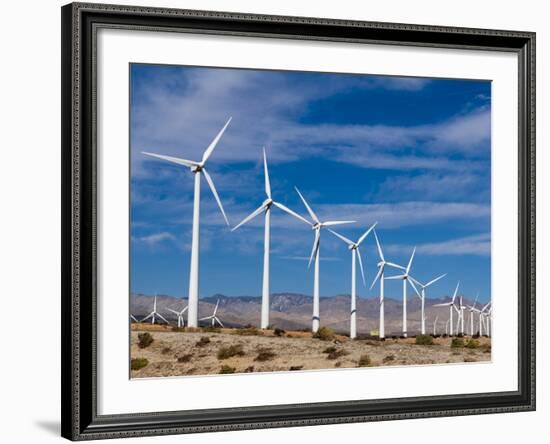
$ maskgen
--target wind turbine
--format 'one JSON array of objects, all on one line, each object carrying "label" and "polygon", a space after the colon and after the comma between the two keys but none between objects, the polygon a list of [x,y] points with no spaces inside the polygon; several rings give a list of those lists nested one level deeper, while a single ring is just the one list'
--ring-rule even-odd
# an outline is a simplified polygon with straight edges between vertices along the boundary
[{"label": "wind turbine", "polygon": [[282,204],[273,200],[272,196],[269,176],[265,149],[263,150],[264,170],[265,188],[266,198],[262,204],[258,208],[239,223],[230,231],[234,231],[254,218],[263,212],[265,217],[264,228],[264,252],[263,273],[262,296],[261,321],[260,325],[263,330],[269,327],[270,289],[270,221],[271,207],[275,206],[308,224],[307,220]]},{"label": "wind turbine", "polygon": [[434,320],[433,327],[433,334],[434,338],[436,335],[436,331],[438,330],[436,330],[438,318],[438,316],[437,314]]},{"label": "wind turbine", "polygon": [[424,317],[425,310],[426,288],[433,284],[439,280],[446,276],[446,273],[440,276],[425,284],[420,283],[419,281],[411,277],[409,278],[416,284],[421,287],[421,293],[420,297],[421,301],[421,315],[422,319],[421,324],[421,334],[425,334],[425,315]]},{"label": "wind turbine", "polygon": [[182,310],[178,312],[178,311],[168,308],[168,310],[177,315],[177,326],[180,327],[185,327],[185,323],[183,317],[183,315],[188,308],[188,305],[186,305]]},{"label": "wind turbine", "polygon": [[135,316],[131,314],[130,315],[131,320],[137,323],[139,322]]},{"label": "wind turbine", "polygon": [[468,307],[470,312],[470,335],[473,336],[474,334],[474,318],[473,320],[474,314],[475,306],[477,302],[479,295],[479,293],[477,293],[474,302],[471,306]]},{"label": "wind turbine", "polygon": [[[403,337],[407,338],[407,283],[409,283],[420,298],[422,298],[416,287],[413,282],[410,275],[410,270],[415,253],[416,247],[413,250],[413,251],[407,266],[403,274],[394,276],[387,277],[386,279],[391,280],[403,280],[403,307],[402,314],[403,312],[402,325],[402,333]],[[422,317],[422,324],[424,325],[425,321]]]},{"label": "wind turbine", "polygon": [[449,318],[446,322],[445,327],[445,334],[449,336],[450,336],[448,330],[450,320]]},{"label": "wind turbine", "polygon": [[347,244],[352,253],[352,264],[351,287],[351,299],[350,322],[350,338],[353,339],[357,337],[356,318],[356,263],[358,259],[363,283],[366,287],[363,265],[359,248],[359,245],[365,240],[369,233],[373,230],[377,223],[376,222],[367,230],[363,233],[356,243],[329,228],[328,230]]},{"label": "wind turbine", "polygon": [[380,311],[379,318],[379,339],[385,339],[384,312],[384,272],[386,266],[390,266],[402,270],[406,270],[401,266],[396,264],[385,260],[381,246],[375,229],[373,232],[376,242],[379,256],[380,260],[377,265],[378,269],[378,272],[370,287],[371,290],[379,279],[380,283],[380,300],[379,307]]},{"label": "wind turbine", "polygon": [[199,319],[200,321],[205,320],[211,320],[211,324],[213,328],[214,327],[216,322],[223,328],[224,326],[220,319],[217,316],[217,312],[219,304],[219,299],[218,299],[212,315]]},{"label": "wind turbine", "polygon": [[461,335],[464,335],[464,309],[467,308],[463,303],[463,297],[462,295],[458,298],[459,304],[458,309],[457,309],[459,316],[457,323],[457,329],[456,327],[457,335],[458,335],[459,330]]},{"label": "wind turbine", "polygon": [[[314,273],[313,308],[312,323],[312,332],[315,333],[318,331],[320,323],[319,308],[320,299],[319,292],[319,272],[320,242],[321,228],[331,226],[354,223],[356,221],[327,221],[321,222],[309,205],[296,186],[295,188],[308,212],[312,220],[312,222],[305,221],[312,226],[311,227],[315,234],[312,250],[308,265],[308,269],[311,265],[311,263],[315,258]],[[299,217],[301,221],[306,219]]]},{"label": "wind turbine", "polygon": [[449,322],[450,326],[449,331],[449,336],[452,336],[453,332],[453,308],[458,311],[458,310],[455,305],[455,301],[460,283],[460,280],[457,284],[455,291],[452,298],[450,302],[443,303],[439,304],[434,304],[434,306],[448,306],[449,308]]},{"label": "wind turbine", "polygon": [[202,172],[215,198],[227,225],[230,225],[211,177],[205,168],[205,164],[211,155],[230,122],[231,118],[229,119],[204,152],[200,162],[168,156],[145,152],[143,154],[188,167],[189,167],[194,174],[194,196],[192,238],[190,269],[188,305],[188,327],[198,327],[198,309],[199,287],[199,234],[200,212],[200,191],[201,183],[200,178]]},{"label": "wind turbine", "polygon": [[487,327],[487,325],[483,326],[484,322],[484,319],[486,315],[485,311],[486,311],[491,303],[491,301],[490,301],[484,306],[483,306],[481,310],[476,310],[479,314],[479,324],[480,336],[482,336],[482,329],[485,328],[486,332],[486,336],[488,336],[489,330]]},{"label": "wind turbine", "polygon": [[143,322],[150,318],[151,318],[151,324],[155,324],[156,316],[157,316],[161,319],[167,324],[169,324],[169,322],[158,312],[157,311],[157,295],[155,295],[154,297],[153,310],[146,317],[141,320],[141,322]]}]

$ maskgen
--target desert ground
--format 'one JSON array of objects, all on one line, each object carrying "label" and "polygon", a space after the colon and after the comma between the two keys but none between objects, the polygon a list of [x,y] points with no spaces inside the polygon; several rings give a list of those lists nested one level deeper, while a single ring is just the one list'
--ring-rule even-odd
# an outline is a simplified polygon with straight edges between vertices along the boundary
[{"label": "desert ground", "polygon": [[387,338],[384,342],[374,338],[361,338],[351,340],[345,336],[335,334],[321,339],[313,338],[311,332],[262,330],[254,328],[217,328],[177,329],[166,325],[131,324],[131,340],[132,378],[157,377],[229,373],[264,372],[341,368],[437,364],[491,361],[491,339],[485,337],[475,338],[475,342],[470,342],[470,337],[461,338],[465,346],[451,347],[452,338],[444,337],[433,338],[433,345],[418,345],[415,338]]}]

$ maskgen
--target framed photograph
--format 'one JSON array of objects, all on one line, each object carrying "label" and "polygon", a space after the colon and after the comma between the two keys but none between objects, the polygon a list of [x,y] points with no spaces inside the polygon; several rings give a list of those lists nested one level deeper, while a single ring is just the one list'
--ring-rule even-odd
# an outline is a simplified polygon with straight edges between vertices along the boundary
[{"label": "framed photograph", "polygon": [[72,440],[94,439],[535,410],[535,34],[525,32],[74,3],[62,7],[62,436]]}]

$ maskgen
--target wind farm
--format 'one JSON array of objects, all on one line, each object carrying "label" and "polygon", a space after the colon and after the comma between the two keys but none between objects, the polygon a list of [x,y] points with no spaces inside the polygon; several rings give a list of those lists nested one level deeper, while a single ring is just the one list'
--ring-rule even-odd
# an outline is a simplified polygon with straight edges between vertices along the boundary
[{"label": "wind farm", "polygon": [[[213,68],[173,68],[172,73],[201,73],[204,77],[164,78],[179,95],[167,97],[159,109],[155,95],[165,87],[149,66],[147,75],[139,76],[132,122],[130,209],[130,301],[126,315],[130,337],[130,365],[132,378],[418,365],[472,364],[491,361],[494,305],[491,290],[490,179],[484,157],[487,141],[473,141],[479,132],[459,141],[464,127],[452,127],[474,100],[481,100],[486,84],[442,82],[456,111],[440,122],[425,121],[428,110],[412,113],[400,96],[413,100],[426,85],[398,80],[392,85],[375,76],[369,84],[334,75],[264,73],[252,70],[246,82],[240,83],[242,72]],[[322,107],[320,96],[310,103],[310,115],[298,105],[290,109],[263,93],[264,82],[274,81],[272,94],[294,85],[291,95],[280,95],[282,103],[305,92],[318,96],[323,88],[328,98],[335,94],[354,108]],[[389,105],[407,125],[377,123],[377,114],[352,95],[362,94],[381,104],[381,96],[390,98]],[[270,108],[246,95],[252,84],[258,86],[253,93],[269,102]],[[203,176],[212,194],[200,195]],[[149,81],[154,95],[142,95]],[[287,114],[269,114],[280,106]],[[456,165],[464,165],[458,177],[453,171]],[[354,113],[365,116],[366,121],[354,120]],[[204,102],[195,101],[192,88]],[[244,115],[247,106],[258,111]],[[212,93],[201,90],[203,81]]]}]

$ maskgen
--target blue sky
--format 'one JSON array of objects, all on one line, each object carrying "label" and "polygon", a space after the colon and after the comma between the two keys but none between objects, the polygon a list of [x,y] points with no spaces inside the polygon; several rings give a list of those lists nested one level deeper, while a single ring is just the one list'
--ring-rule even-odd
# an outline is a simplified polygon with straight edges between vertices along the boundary
[{"label": "blue sky", "polygon": [[[445,272],[449,275],[435,285],[428,296],[437,297],[451,293],[458,279],[465,295],[473,297],[479,291],[481,300],[490,300],[490,237],[491,191],[490,110],[491,84],[487,81],[435,79],[131,64],[131,292],[187,296],[192,216],[193,178],[189,169],[143,156],[142,150],[200,161],[206,147],[231,115],[232,121],[207,165],[233,227],[264,201],[262,147],[266,146],[274,199],[305,216],[307,212],[293,188],[297,186],[319,216],[332,219],[352,219],[358,222],[339,230],[344,235],[355,239],[374,221],[387,259],[405,265],[415,245],[417,251],[411,275],[424,282]],[[227,227],[204,178],[201,196],[201,262],[200,297],[216,294],[260,296],[261,290],[263,238],[263,216],[232,233]],[[271,292],[312,293],[313,277],[306,264],[314,237],[311,228],[275,208],[272,214]],[[321,296],[350,293],[350,254],[343,242],[324,230],[321,243]],[[375,276],[377,259],[374,238],[369,235],[362,249],[368,284]],[[387,287],[390,298],[400,296],[400,283],[391,281]],[[359,296],[375,297],[377,291],[358,285]]]}]

